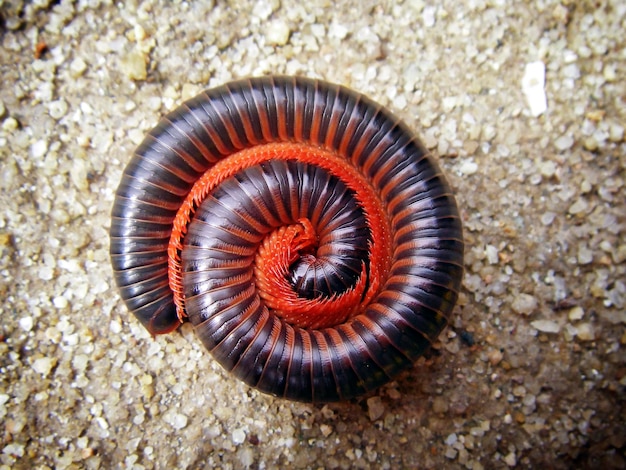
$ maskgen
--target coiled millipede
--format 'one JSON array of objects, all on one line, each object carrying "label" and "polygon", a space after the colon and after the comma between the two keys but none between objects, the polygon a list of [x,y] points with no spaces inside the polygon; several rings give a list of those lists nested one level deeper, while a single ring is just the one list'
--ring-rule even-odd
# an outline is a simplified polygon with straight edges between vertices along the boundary
[{"label": "coiled millipede", "polygon": [[206,91],[165,116],[138,147],[121,180],[112,210],[111,255],[116,281],[126,305],[153,335],[167,333],[188,319],[213,358],[247,384],[265,392],[297,401],[326,402],[353,398],[383,385],[416,361],[445,327],[457,298],[463,270],[462,228],[453,194],[435,161],[412,132],[386,109],[362,95],[341,86],[307,78],[275,76],[240,80]]}]

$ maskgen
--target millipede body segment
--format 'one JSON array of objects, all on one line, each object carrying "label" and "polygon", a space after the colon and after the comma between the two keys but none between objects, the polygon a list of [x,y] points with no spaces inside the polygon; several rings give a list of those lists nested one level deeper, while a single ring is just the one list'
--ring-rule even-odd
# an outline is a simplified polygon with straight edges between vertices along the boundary
[{"label": "millipede body segment", "polygon": [[462,229],[454,197],[440,169],[414,134],[387,110],[362,95],[341,86],[307,78],[278,76],[243,79],[206,91],[165,116],[140,145],[125,170],[113,205],[111,231],[111,257],[116,281],[126,305],[152,334],[168,333],[189,319],[202,342],[223,367],[258,390],[294,400],[318,402],[336,401],[359,396],[382,385],[413,364],[445,328],[457,298],[463,270]]}]

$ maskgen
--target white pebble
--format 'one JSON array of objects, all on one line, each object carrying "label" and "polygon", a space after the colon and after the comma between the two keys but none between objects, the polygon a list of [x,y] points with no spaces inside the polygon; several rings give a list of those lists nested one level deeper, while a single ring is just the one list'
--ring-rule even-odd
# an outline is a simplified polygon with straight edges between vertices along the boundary
[{"label": "white pebble", "polygon": [[176,413],[173,420],[172,425],[174,428],[178,430],[182,429],[187,426],[188,421],[188,417],[185,415],[178,413]]},{"label": "white pebble", "polygon": [[569,207],[568,212],[573,215],[581,214],[582,213],[586,212],[588,208],[588,204],[586,200],[582,198],[579,198]]},{"label": "white pebble", "polygon": [[482,131],[482,135],[483,139],[487,142],[491,141],[497,134],[497,130],[494,126],[490,125],[487,125],[483,127]]},{"label": "white pebble", "polygon": [[[20,457],[20,458],[24,456],[24,444],[12,443],[10,443],[3,448],[2,453],[8,455],[16,457]],[[5,468],[9,468],[8,466]]]},{"label": "white pebble", "polygon": [[250,468],[254,462],[255,454],[252,448],[244,447],[238,453],[241,465],[245,468]]},{"label": "white pebble", "polygon": [[556,166],[554,162],[552,161],[544,161],[539,164],[539,169],[543,177],[549,178],[553,176],[555,174],[556,170]]},{"label": "white pebble", "polygon": [[593,252],[589,248],[585,246],[581,246],[578,251],[577,258],[579,264],[582,265],[590,264],[593,260]]},{"label": "white pebble", "polygon": [[393,100],[392,104],[395,109],[404,109],[407,105],[407,101],[405,96],[404,95],[400,95],[393,99]]},{"label": "white pebble", "polygon": [[569,64],[562,69],[562,72],[565,77],[573,79],[577,79],[580,78],[580,71],[577,65],[575,64]]},{"label": "white pebble", "polygon": [[546,226],[551,225],[554,220],[556,216],[556,214],[552,212],[546,212],[541,215],[541,223]]},{"label": "white pebble", "polygon": [[122,329],[121,325],[119,322],[115,321],[111,321],[109,326],[110,332],[116,335],[120,333]]},{"label": "white pebble", "polygon": [[348,30],[345,26],[335,23],[331,23],[328,30],[328,35],[332,38],[343,39],[347,36],[348,32]]},{"label": "white pebble", "polygon": [[471,175],[476,173],[478,169],[478,164],[470,160],[466,160],[461,163],[459,170],[462,174],[467,175]]},{"label": "white pebble", "polygon": [[33,370],[40,374],[44,377],[48,376],[51,370],[55,366],[56,361],[51,358],[47,357],[42,357],[35,360],[32,365]]},{"label": "white pebble", "polygon": [[[181,97],[184,101],[194,97],[202,91],[202,87],[195,84],[187,83],[183,85],[181,91]],[[146,107],[151,110],[158,112],[163,104],[163,100],[161,96],[150,96],[145,102]]]},{"label": "white pebble", "polygon": [[29,316],[30,317],[23,317],[19,319],[19,326],[25,331],[31,331],[34,323],[33,318]]},{"label": "white pebble", "polygon": [[82,101],[79,106],[82,112],[88,115],[93,115],[94,113],[94,108],[88,103],[84,101]]},{"label": "white pebble", "polygon": [[441,155],[446,155],[448,152],[449,147],[449,143],[443,139],[438,142],[437,148],[437,152]]},{"label": "white pebble", "polygon": [[70,168],[70,178],[78,190],[85,191],[89,188],[88,187],[87,169],[85,163],[81,160],[76,157],[73,161],[73,164]]},{"label": "white pebble", "polygon": [[566,135],[560,137],[556,139],[555,143],[555,147],[560,151],[568,150],[572,147],[574,143],[574,138],[570,135]]},{"label": "white pebble", "polygon": [[39,140],[32,144],[30,151],[33,158],[40,158],[44,156],[46,153],[48,149],[48,143],[44,140]]},{"label": "white pebble", "polygon": [[423,136],[423,142],[427,149],[433,149],[438,146],[437,145],[437,140],[434,135],[430,132],[426,132]]},{"label": "white pebble", "polygon": [[617,76],[616,68],[615,64],[609,64],[604,67],[603,71],[603,75],[605,79],[609,82],[612,82],[616,80],[618,75]]},{"label": "white pebble", "polygon": [[244,430],[240,428],[237,429],[232,432],[232,440],[235,445],[237,445],[242,444],[245,440],[246,435]]},{"label": "white pebble", "polygon": [[560,330],[560,326],[556,322],[549,320],[538,320],[531,322],[531,326],[541,332],[548,333],[558,333]]},{"label": "white pebble", "polygon": [[94,421],[99,425],[101,429],[106,430],[109,428],[109,424],[108,423],[103,417],[99,416],[94,418]]},{"label": "white pebble", "polygon": [[82,372],[86,369],[89,361],[89,357],[87,355],[81,354],[76,354],[72,359],[72,366],[73,366],[75,370]]},{"label": "white pebble", "polygon": [[268,45],[282,46],[288,43],[291,31],[288,24],[280,20],[278,20],[271,23],[268,28],[266,36],[266,40]]},{"label": "white pebble", "polygon": [[81,268],[79,263],[78,260],[74,259],[67,260],[65,259],[59,259],[57,264],[59,268],[63,269],[71,273],[77,273],[81,271]]},{"label": "white pebble", "polygon": [[498,254],[498,250],[495,246],[491,245],[487,245],[485,251],[489,264],[497,264],[499,260]]},{"label": "white pebble", "polygon": [[48,109],[51,117],[58,120],[59,119],[66,115],[68,109],[68,105],[66,101],[62,99],[50,102]]},{"label": "white pebble", "polygon": [[529,315],[534,312],[537,307],[538,303],[535,297],[529,294],[521,293],[514,300],[512,304],[513,310],[517,313],[525,315]]},{"label": "white pebble", "polygon": [[547,109],[547,100],[544,88],[545,86],[545,66],[542,61],[537,61],[526,64],[524,75],[522,79],[522,90],[526,98],[532,116],[537,117],[544,113]]},{"label": "white pebble", "polygon": [[624,137],[624,127],[618,124],[613,124],[610,126],[609,133],[609,140],[617,143],[622,141]]},{"label": "white pebble", "polygon": [[71,62],[70,67],[70,71],[73,77],[75,78],[81,75],[86,71],[87,65],[84,60],[79,57],[80,58],[76,58]]},{"label": "white pebble", "polygon": [[62,296],[58,296],[52,299],[54,300],[52,301],[54,306],[59,309],[63,309],[67,307],[68,305],[68,300],[64,297]]},{"label": "white pebble", "polygon": [[457,441],[457,436],[455,433],[451,433],[453,434],[448,435],[445,440],[446,445],[450,446],[454,445]]},{"label": "white pebble", "polygon": [[11,132],[16,130],[17,128],[18,130],[19,125],[18,121],[15,118],[11,117],[7,117],[2,124],[2,129],[7,132]]},{"label": "white pebble", "polygon": [[433,27],[435,24],[435,19],[436,7],[432,6],[429,6],[425,7],[422,13],[422,17],[424,24],[424,26],[429,27]]}]

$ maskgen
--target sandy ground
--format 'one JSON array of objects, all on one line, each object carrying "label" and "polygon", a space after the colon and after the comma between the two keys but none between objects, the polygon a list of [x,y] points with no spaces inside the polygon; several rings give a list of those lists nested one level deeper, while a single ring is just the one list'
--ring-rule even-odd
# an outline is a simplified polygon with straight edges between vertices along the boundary
[{"label": "sandy ground", "polygon": [[[617,1],[465,1],[343,2],[282,0],[182,2],[44,1],[0,1],[3,18],[0,53],[0,305],[0,468],[322,468],[626,468],[626,444],[626,340],[625,141],[626,3]],[[201,347],[191,328],[153,340],[127,311],[116,292],[108,256],[108,231],[113,194],[133,149],[163,114],[201,89],[241,77],[272,73],[307,75],[345,84],[390,107],[421,135],[441,163],[457,193],[465,227],[467,249],[464,288],[452,323],[428,356],[394,382],[358,401],[323,406],[291,403],[255,392],[223,372]],[[523,82],[539,93],[529,102],[523,90]]]}]

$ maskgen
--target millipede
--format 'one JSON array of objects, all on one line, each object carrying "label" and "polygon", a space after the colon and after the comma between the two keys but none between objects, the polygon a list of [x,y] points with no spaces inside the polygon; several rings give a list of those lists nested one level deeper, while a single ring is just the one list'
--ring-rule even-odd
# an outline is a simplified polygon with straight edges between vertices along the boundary
[{"label": "millipede", "polygon": [[140,144],[125,169],[114,200],[110,233],[110,252],[115,279],[126,306],[152,335],[165,334],[189,320],[202,343],[222,367],[261,392],[297,401],[330,402],[355,398],[382,386],[413,365],[446,327],[457,299],[463,272],[463,234],[455,197],[436,161],[406,124],[376,102],[344,86],[302,77],[268,76],[238,80],[205,91],[163,117]]}]

